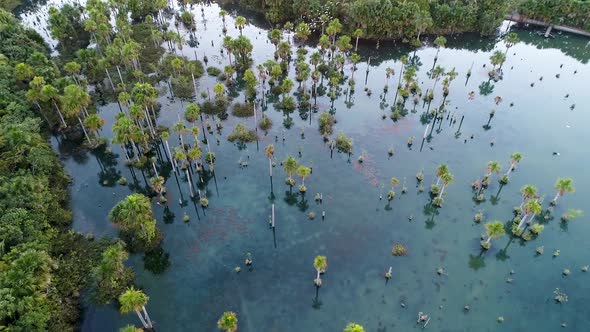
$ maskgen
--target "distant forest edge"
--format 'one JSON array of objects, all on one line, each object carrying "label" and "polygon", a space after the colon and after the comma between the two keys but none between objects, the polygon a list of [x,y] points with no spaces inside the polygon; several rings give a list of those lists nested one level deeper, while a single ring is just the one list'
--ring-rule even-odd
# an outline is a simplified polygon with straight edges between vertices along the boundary
[{"label": "distant forest edge", "polygon": [[484,36],[494,35],[507,14],[517,12],[523,17],[579,28],[590,31],[590,1],[574,0],[485,0],[478,1],[466,0],[408,0],[404,1],[388,0],[256,0],[218,0],[221,5],[236,5],[262,13],[271,24],[304,21],[317,31],[323,31],[328,22],[333,18],[339,18],[347,32],[351,33],[357,29],[362,30],[362,38],[382,40],[395,39],[410,42],[417,40],[423,34],[439,35],[466,32],[477,32]]}]

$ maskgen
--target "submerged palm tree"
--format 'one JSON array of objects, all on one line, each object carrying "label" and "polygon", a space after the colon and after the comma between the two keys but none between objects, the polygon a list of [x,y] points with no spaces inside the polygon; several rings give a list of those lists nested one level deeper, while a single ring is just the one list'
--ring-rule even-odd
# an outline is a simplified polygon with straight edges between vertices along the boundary
[{"label": "submerged palm tree", "polygon": [[522,209],[523,205],[527,203],[530,199],[536,198],[538,197],[537,190],[535,186],[529,184],[522,187],[520,191],[522,195],[522,201],[519,208]]},{"label": "submerged palm tree", "polygon": [[297,161],[294,157],[290,156],[286,156],[288,157],[283,161],[283,167],[284,171],[288,174],[288,178],[286,181],[287,184],[292,187],[295,183],[295,182],[292,178],[292,176],[297,170],[299,166]]},{"label": "submerged palm tree", "polygon": [[522,157],[521,153],[517,152],[516,152],[512,154],[511,155],[511,161],[510,166],[508,170],[505,175],[505,177],[509,177],[510,173],[515,169],[518,164],[522,159]]},{"label": "submerged palm tree", "polygon": [[221,317],[218,321],[217,324],[218,328],[227,332],[232,332],[237,331],[238,326],[238,322],[237,315],[235,312],[228,311],[223,313]]},{"label": "submerged palm tree", "polygon": [[317,278],[313,280],[317,287],[319,287],[322,285],[322,281],[320,277],[320,274],[325,273],[327,269],[328,263],[327,265],[327,260],[326,256],[316,256],[314,260],[314,269],[315,267],[317,273],[316,277]]},{"label": "submerged palm tree", "polygon": [[492,221],[485,224],[486,234],[487,232],[487,238],[486,240],[481,242],[481,246],[486,250],[490,248],[491,246],[491,238],[496,239],[505,234],[504,226],[502,222],[495,220],[497,221]]},{"label": "submerged palm tree", "polygon": [[273,144],[269,144],[269,145],[265,147],[265,153],[269,161],[269,171],[271,182],[272,185],[272,162],[274,155],[274,146]]},{"label": "submerged palm tree", "polygon": [[524,211],[522,214],[522,218],[516,228],[516,232],[519,232],[520,229],[524,224],[527,218],[527,217],[531,216],[532,217],[528,220],[533,220],[536,214],[537,214],[541,213],[542,209],[542,208],[539,202],[535,199],[530,199],[524,206]]},{"label": "submerged palm tree", "polygon": [[571,193],[575,192],[575,189],[573,185],[573,180],[570,178],[558,178],[555,184],[554,188],[558,190],[554,198],[551,202],[554,206],[557,202],[558,198],[562,196],[566,193]]},{"label": "submerged palm tree", "polygon": [[150,298],[141,291],[142,290],[137,290],[132,287],[119,296],[120,309],[121,313],[126,313],[131,311],[135,311],[143,325],[147,329],[152,329],[153,325],[145,307],[149,299]]},{"label": "submerged palm tree", "polygon": [[311,169],[308,167],[301,165],[297,168],[296,172],[301,178],[302,179],[302,183],[299,188],[300,192],[302,192],[302,193],[306,191],[305,183],[304,182],[307,177],[311,174]]},{"label": "submerged palm tree", "polygon": [[240,32],[240,35],[242,35],[242,31],[245,26],[246,26],[247,22],[246,18],[242,16],[237,16],[239,17],[236,17],[235,23],[238,28]]}]

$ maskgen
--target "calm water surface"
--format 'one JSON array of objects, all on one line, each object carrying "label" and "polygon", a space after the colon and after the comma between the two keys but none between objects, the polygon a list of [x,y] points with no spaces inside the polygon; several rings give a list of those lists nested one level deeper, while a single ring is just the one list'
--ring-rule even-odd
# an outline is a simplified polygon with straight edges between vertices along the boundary
[{"label": "calm water surface", "polygon": [[[422,329],[415,322],[420,310],[433,317],[427,329],[435,331],[557,331],[563,322],[570,331],[590,331],[590,274],[581,272],[582,266],[590,264],[589,218],[581,217],[564,226],[558,219],[568,208],[585,209],[590,185],[588,147],[590,48],[588,40],[565,34],[546,40],[529,30],[515,30],[522,41],[509,50],[502,82],[488,82],[489,57],[494,49],[505,50],[502,42],[468,36],[450,37],[448,47],[440,51],[437,64],[460,73],[450,88],[448,111],[458,120],[454,124],[446,119],[420,153],[420,142],[426,126],[420,122],[422,102],[402,120],[381,119],[383,113],[389,115],[403,54],[414,55],[413,50],[384,42],[378,51],[371,45],[362,45],[363,60],[356,71],[357,91],[347,99],[345,86],[335,103],[336,133],[343,132],[354,140],[354,156],[335,153],[332,158],[317,129],[317,112],[308,120],[293,112],[294,126],[287,131],[282,125],[283,115],[270,104],[266,113],[275,123],[267,135],[259,130],[259,141],[240,149],[225,138],[239,121],[253,128],[254,118],[238,119],[231,116],[210,146],[217,155],[216,176],[200,188],[206,190],[211,206],[204,211],[189,201],[186,177],[175,178],[168,165],[159,165],[167,178],[169,213],[166,219],[163,206],[153,206],[164,239],[163,247],[170,255],[170,268],[159,276],[145,270],[141,255],[133,255],[128,264],[136,271],[137,282],[150,297],[147,308],[159,331],[215,331],[217,318],[227,309],[238,313],[240,331],[339,331],[350,321],[359,322],[369,331],[406,331]],[[134,191],[146,192],[146,182],[139,171],[134,179],[118,146],[112,146],[113,154],[81,151],[65,140],[52,140],[74,180],[71,190],[75,230],[100,236],[116,236],[116,230],[107,220],[108,211],[120,200]],[[488,220],[510,221],[513,207],[520,204],[519,190],[523,184],[535,184],[548,203],[554,194],[553,184],[558,176],[573,176],[577,193],[563,197],[540,237],[526,244],[506,236],[494,241],[492,249],[482,254],[478,237],[485,232],[482,224],[474,224],[473,215],[482,210]],[[198,7],[192,10],[198,21],[199,48],[184,47],[183,53],[190,58],[208,56],[210,64],[221,68],[230,62],[220,51],[222,35],[218,6],[205,7],[205,22]],[[279,164],[274,170],[274,196],[271,192],[264,146],[273,142],[277,161],[301,151],[299,162],[314,168],[307,182],[308,195],[290,194],[283,182],[285,175]],[[495,180],[486,192],[486,202],[474,204],[470,183],[484,174],[487,161],[499,160],[506,170],[511,152],[520,151],[524,158],[508,185],[500,189]],[[139,325],[135,314],[119,315],[116,307],[87,304],[82,331],[114,331],[128,323]],[[423,168],[427,187],[435,181],[434,170],[439,163],[448,163],[456,181],[448,188],[443,209],[432,209],[428,194],[418,190],[414,175]],[[243,29],[254,45],[253,57],[255,65],[271,58],[275,47],[266,40],[268,23],[251,18],[256,24]],[[162,84],[159,124],[172,126],[187,103],[168,99],[168,92]],[[423,92],[433,85],[427,73],[432,67],[436,49],[424,46],[415,52]],[[313,262],[315,255],[327,255],[328,269],[316,299]],[[385,198],[392,175],[407,183],[408,193],[396,197],[389,205]],[[102,135],[110,138],[113,119],[119,110],[115,103],[100,108],[100,115],[108,121]],[[277,224],[275,238],[267,223],[272,201],[276,207]],[[405,257],[391,256],[392,243],[404,243],[410,253]],[[570,297],[567,303],[555,304],[552,292],[558,287]],[[383,95],[386,66],[395,69],[388,94]],[[254,262],[251,272],[243,266],[246,251],[252,253]],[[202,77],[199,89],[211,88],[216,82],[212,77]],[[319,110],[330,110],[329,97],[318,97]],[[233,24],[234,13],[228,20],[228,35],[239,35]],[[490,110],[497,109],[489,130],[484,130]],[[394,277],[386,284],[383,275],[391,265]],[[28,25],[35,21],[34,13],[21,14]],[[130,181],[126,188],[115,183],[121,175]],[[442,95],[439,88],[432,106],[440,106]],[[414,146],[408,149],[406,142],[411,135],[417,137]],[[323,193],[323,204],[315,203],[313,195]],[[545,255],[535,255],[536,246],[545,246]],[[239,168],[239,160],[249,160],[248,168]],[[473,76],[466,82],[466,72],[473,65]],[[496,107],[493,97],[500,96],[505,100]],[[456,135],[460,117],[465,116],[460,133]],[[569,277],[561,276],[566,267],[573,271]],[[319,218],[308,220],[307,213],[315,212]],[[560,249],[562,255],[552,259],[553,250]],[[395,156],[388,159],[388,149],[395,148]],[[362,153],[366,161],[360,165],[356,160]],[[444,267],[446,275],[438,276],[436,270]],[[372,58],[365,84],[368,56]],[[242,101],[243,92],[239,91],[235,101]],[[181,220],[185,214],[191,217],[187,224]],[[240,274],[233,272],[236,265],[243,268]],[[503,324],[496,322],[499,316],[506,318]],[[350,64],[345,65],[346,75],[350,75]],[[365,87],[374,93],[367,97]]]}]

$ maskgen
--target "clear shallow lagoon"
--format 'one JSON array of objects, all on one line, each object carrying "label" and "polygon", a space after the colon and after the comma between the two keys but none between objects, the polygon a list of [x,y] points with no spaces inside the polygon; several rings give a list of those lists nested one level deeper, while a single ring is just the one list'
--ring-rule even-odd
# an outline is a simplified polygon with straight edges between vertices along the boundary
[{"label": "clear shallow lagoon", "polygon": [[[557,331],[564,322],[570,331],[590,331],[590,274],[581,272],[581,267],[590,264],[590,225],[585,215],[564,226],[558,219],[569,208],[586,210],[590,177],[585,171],[588,160],[590,49],[588,39],[562,34],[546,41],[534,31],[514,29],[522,41],[509,50],[502,81],[492,82],[493,92],[482,96],[479,85],[488,81],[489,57],[494,49],[506,49],[502,42],[465,35],[449,37],[448,47],[440,51],[437,63],[448,70],[455,67],[459,75],[450,87],[448,110],[458,118],[465,117],[459,137],[455,137],[459,121],[453,125],[446,119],[420,153],[420,142],[426,126],[420,122],[422,102],[404,118],[394,123],[389,117],[399,73],[401,54],[413,55],[414,50],[386,42],[376,51],[373,43],[361,46],[353,104],[347,106],[345,88],[334,104],[336,120],[335,133],[343,132],[354,140],[353,157],[337,153],[330,157],[330,151],[318,132],[317,114],[302,120],[296,110],[291,116],[295,123],[289,130],[282,128],[283,115],[271,106],[265,112],[275,123],[267,135],[259,130],[259,141],[241,150],[225,139],[237,122],[254,127],[254,118],[240,119],[231,116],[224,121],[218,144],[211,140],[211,148],[216,154],[216,177],[203,186],[211,205],[206,210],[178,202],[182,194],[186,201],[189,195],[185,177],[176,178],[167,166],[168,206],[174,217],[164,218],[164,207],[154,204],[154,211],[164,238],[163,249],[170,254],[170,268],[160,276],[144,270],[142,255],[132,255],[129,263],[136,272],[137,282],[151,298],[147,307],[158,331],[216,331],[216,321],[224,310],[237,312],[240,331],[341,331],[349,320],[362,324],[367,331],[406,331],[422,329],[415,323],[419,310],[433,317],[427,329],[437,331]],[[146,182],[138,170],[136,183],[118,146],[112,146],[113,154],[82,151],[69,142],[54,137],[53,144],[73,178],[71,197],[75,230],[100,236],[116,236],[117,231],[107,220],[108,212],[117,202],[134,191],[146,191]],[[481,254],[479,242],[484,226],[473,222],[473,215],[482,210],[488,220],[510,221],[513,207],[520,205],[520,188],[525,184],[535,184],[547,203],[555,193],[553,185],[558,176],[572,176],[578,192],[561,198],[542,235],[527,244],[505,236],[492,242],[492,249]],[[221,68],[230,62],[219,50],[222,37],[218,6],[205,7],[206,28],[199,7],[194,7],[200,46],[194,49],[186,45],[182,52],[190,58],[208,56],[210,65]],[[506,170],[511,152],[522,152],[523,161],[496,197],[500,185],[494,180],[486,192],[486,201],[477,205],[472,199],[471,182],[484,174],[487,161],[498,159]],[[134,314],[120,315],[116,307],[87,305],[82,331],[114,331],[128,323],[140,324]],[[456,179],[448,188],[443,209],[431,209],[429,194],[418,192],[414,174],[424,169],[426,191],[435,178],[435,167],[447,162]],[[308,195],[289,194],[279,162],[289,154],[296,156],[301,149],[300,163],[313,167],[313,173],[306,181]],[[266,38],[268,24],[248,17],[259,25],[252,24],[243,29],[254,45],[253,58],[255,66],[273,56],[274,47]],[[162,83],[158,124],[172,126],[188,102],[170,101],[166,87]],[[423,91],[433,86],[427,72],[431,69],[437,49],[425,46],[415,51],[421,65],[417,74]],[[316,255],[326,255],[329,265],[316,301],[313,260]],[[385,198],[392,175],[405,182],[409,190],[389,203]],[[274,195],[272,199],[264,146],[275,144]],[[100,115],[108,122],[101,134],[110,138],[113,119],[119,109],[115,103],[100,108]],[[276,245],[267,223],[272,201],[276,207]],[[397,242],[407,245],[407,257],[392,257],[390,248]],[[559,288],[569,296],[569,302],[557,305],[553,300],[553,289]],[[395,69],[388,94],[383,95],[386,66]],[[216,79],[206,76],[199,80],[199,90],[211,89]],[[367,57],[372,56],[366,87],[374,92],[370,97],[363,91]],[[319,111],[330,110],[329,97],[318,97]],[[252,252],[254,263],[251,272],[243,264],[246,252]],[[238,36],[232,17],[227,19],[228,35]],[[492,109],[497,109],[489,130],[483,128]],[[394,277],[386,284],[383,275],[391,265]],[[442,93],[438,88],[432,106],[441,105]],[[120,175],[130,182],[125,188],[115,183]],[[317,204],[312,197],[321,191],[324,204]],[[417,138],[411,150],[405,143],[411,135]],[[535,247],[545,246],[545,255],[536,256]],[[306,217],[311,210],[319,216],[313,222]],[[239,160],[249,160],[248,168],[239,168]],[[473,65],[473,74],[466,84],[466,72]],[[448,275],[438,276],[435,269],[443,267]],[[569,277],[561,276],[566,267],[573,271]],[[562,252],[556,259],[550,255],[556,248]],[[243,91],[237,91],[236,101],[243,101]],[[501,96],[504,101],[496,107],[494,97]],[[387,152],[393,146],[396,155],[389,159]],[[356,161],[361,153],[366,157],[362,165]],[[191,216],[188,224],[181,221],[184,214]],[[34,18],[25,13],[23,17],[30,24]],[[350,75],[351,64],[345,65],[345,75]],[[475,92],[474,101],[468,98],[471,91]],[[239,264],[242,273],[233,272]],[[506,319],[499,325],[498,315]]]}]

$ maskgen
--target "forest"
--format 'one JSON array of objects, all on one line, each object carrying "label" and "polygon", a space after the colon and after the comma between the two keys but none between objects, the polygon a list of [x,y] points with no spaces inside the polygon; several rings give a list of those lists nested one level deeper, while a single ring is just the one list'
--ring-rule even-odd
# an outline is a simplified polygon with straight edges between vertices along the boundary
[{"label": "forest", "polygon": [[258,0],[220,0],[221,3],[243,6],[261,12],[272,23],[296,22],[303,21],[318,29],[323,29],[332,18],[339,18],[348,34],[360,28],[363,38],[381,40],[400,39],[406,42],[412,42],[422,34],[445,35],[466,32],[476,32],[484,36],[491,36],[507,14],[515,11],[527,17],[554,23],[558,23],[590,30],[590,2],[583,0],[485,0],[480,1],[460,0],[438,0],[434,1],[418,0],[405,1],[387,0],[303,0],[299,1],[289,0],[270,1]]},{"label": "forest", "polygon": [[[0,331],[77,331],[84,302],[114,306],[122,313],[133,313],[146,331],[155,327],[146,309],[149,300],[128,261],[132,255],[143,255],[144,269],[157,275],[169,268],[168,254],[164,250],[165,233],[156,213],[174,219],[169,198],[175,178],[182,209],[191,201],[198,215],[216,203],[208,183],[217,182],[225,120],[255,117],[253,124],[239,122],[227,132],[227,141],[241,153],[250,143],[258,145],[274,126],[266,110],[274,108],[282,117],[282,126],[287,130],[295,126],[291,114],[297,113],[306,124],[318,112],[315,130],[331,159],[335,152],[359,169],[371,160],[337,125],[335,102],[343,96],[351,109],[355,88],[369,99],[373,91],[362,86],[362,73],[355,77],[361,62],[358,39],[400,39],[420,48],[426,35],[436,35],[433,65],[423,82],[419,77],[420,58],[401,55],[398,68],[388,67],[379,75],[385,80],[379,117],[397,122],[416,113],[419,106],[428,107],[416,123],[426,125],[422,145],[459,119],[451,110],[449,94],[460,88],[451,84],[459,75],[455,67],[443,68],[438,55],[448,44],[444,35],[475,31],[484,36],[495,36],[506,14],[515,9],[525,16],[560,23],[567,16],[570,24],[589,30],[588,1],[462,1],[318,0],[240,1],[243,6],[262,12],[276,27],[262,37],[272,51],[267,60],[256,63],[254,46],[258,37],[246,34],[250,22],[223,9],[214,14],[221,19],[219,39],[214,53],[187,54],[187,49],[200,47],[194,5],[199,5],[205,23],[204,4],[200,1],[170,6],[166,0],[132,0],[114,1],[88,0],[84,6],[74,3],[48,9],[47,32],[56,45],[48,45],[39,32],[23,26],[12,14],[0,8]],[[100,153],[116,160],[116,150],[131,176],[129,180],[119,173],[100,179],[102,184],[128,188],[134,192],[107,208],[105,215],[119,236],[95,238],[93,233],[82,234],[71,229],[70,190],[73,181],[50,144],[52,134],[58,143],[73,142],[77,149]],[[508,223],[493,219],[478,228],[485,233],[476,242],[480,259],[496,240],[506,235],[523,243],[538,239],[560,198],[575,191],[571,177],[559,177],[547,201],[532,184],[522,187]],[[302,159],[303,148],[279,161],[279,134],[285,143],[285,130],[268,135],[263,158],[270,180],[270,201],[275,202],[275,188],[285,186],[285,202],[305,211],[309,205],[305,199],[312,175],[317,178],[319,165]],[[481,166],[486,171],[469,186],[476,204],[485,202],[490,187],[497,187],[496,200],[524,157],[520,152],[511,153],[503,169],[498,160]],[[417,190],[430,192],[425,210],[435,216],[442,207],[456,176],[442,160],[429,169],[433,185],[424,188],[425,169],[416,172]],[[504,75],[507,58],[516,59],[508,50],[520,42],[517,33],[502,34],[499,47],[485,61],[479,95],[488,96]],[[390,177],[380,187],[386,198],[388,211],[408,190],[405,177]],[[307,258],[315,287],[314,310],[328,265],[326,255]],[[238,329],[236,312],[215,312],[217,328],[232,332]],[[179,100],[183,111],[171,125],[164,122],[168,106]],[[489,131],[503,97],[496,95],[482,130]],[[561,216],[562,224],[579,217],[582,212],[570,209]],[[407,248],[396,241],[390,256],[407,256]],[[277,167],[285,172],[284,183],[273,183],[273,169]],[[118,107],[112,120],[100,108],[109,104]],[[253,255],[246,251],[243,270],[252,271]],[[344,332],[365,331],[360,324],[349,322]],[[314,33],[320,36],[310,53],[303,45],[314,40]],[[275,235],[274,202],[268,226]],[[402,145],[411,151],[416,136],[410,136]],[[248,167],[251,155],[239,160],[240,170]],[[312,198],[319,207],[325,197],[319,192]],[[474,215],[476,225],[484,220],[483,211]],[[418,315],[418,322],[427,326],[429,316]],[[109,165],[97,157],[103,175]],[[189,225],[192,218],[185,212],[180,220]],[[211,90],[203,88],[206,79],[214,80]],[[473,63],[466,74],[465,87],[472,76]],[[311,210],[305,216],[311,222],[317,215]],[[392,277],[391,266],[384,275],[387,283]],[[439,277],[447,275],[442,266],[435,271]],[[392,146],[386,154],[390,159],[397,153]],[[140,331],[133,324],[120,331]],[[365,87],[369,76],[370,56],[365,75]],[[241,267],[230,268],[232,275],[240,273]],[[390,88],[391,106],[385,101]],[[462,118],[455,135],[460,137]],[[469,92],[469,100],[475,99],[475,91]],[[228,6],[237,1],[220,1]]]}]

